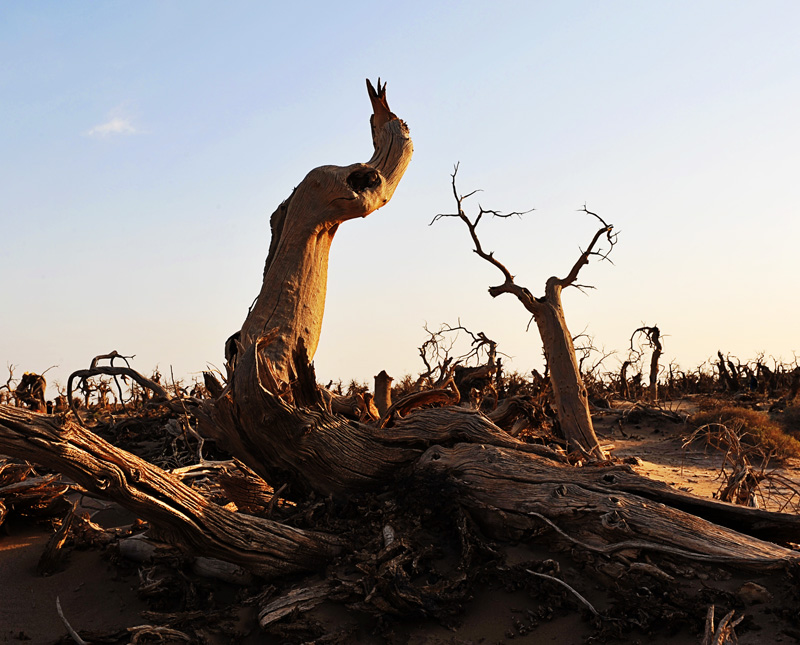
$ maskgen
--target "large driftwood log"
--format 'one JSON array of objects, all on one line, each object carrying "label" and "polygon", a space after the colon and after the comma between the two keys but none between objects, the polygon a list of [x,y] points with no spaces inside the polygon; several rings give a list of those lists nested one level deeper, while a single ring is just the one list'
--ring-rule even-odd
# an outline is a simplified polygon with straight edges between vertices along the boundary
[{"label": "large driftwood log", "polygon": [[134,455],[115,447],[89,431],[69,421],[7,406],[0,406],[0,453],[19,457],[60,471],[91,492],[114,501],[152,523],[166,540],[200,554],[234,563],[261,575],[272,575],[319,568],[344,545],[339,537],[295,529],[275,522],[229,511],[211,502],[173,476]]},{"label": "large driftwood log", "polygon": [[[622,484],[618,481],[616,490],[609,489],[591,469],[581,470],[556,464],[539,456],[491,446],[460,444],[452,448],[432,447],[417,462],[418,471],[445,474],[456,483],[460,501],[473,512],[486,529],[497,535],[519,539],[534,530],[549,529],[584,548],[603,553],[623,551],[643,551],[667,553],[694,560],[747,566],[758,569],[774,568],[800,559],[797,552],[722,527],[685,512],[621,491]],[[642,488],[647,487],[640,477],[627,475]],[[797,517],[791,516],[791,520],[797,536]],[[673,499],[682,497],[676,490]]]}]

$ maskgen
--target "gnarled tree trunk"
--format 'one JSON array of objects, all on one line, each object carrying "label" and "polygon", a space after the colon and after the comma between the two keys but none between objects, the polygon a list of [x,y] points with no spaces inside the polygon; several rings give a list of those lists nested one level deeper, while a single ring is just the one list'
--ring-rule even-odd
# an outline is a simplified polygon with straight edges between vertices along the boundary
[{"label": "gnarled tree trunk", "polygon": [[594,430],[589,407],[588,394],[582,378],[576,357],[573,342],[566,321],[561,300],[563,281],[551,277],[547,282],[544,299],[525,298],[528,308],[534,316],[541,337],[550,374],[550,379],[558,417],[562,432],[570,445],[577,445],[585,452],[599,457],[603,453]]},{"label": "gnarled tree trunk", "polygon": [[385,85],[375,88],[367,81],[368,90],[373,109],[371,123],[374,153],[369,161],[345,166],[321,166],[308,173],[289,198],[280,205],[271,218],[272,238],[265,266],[261,290],[240,331],[229,340],[226,350],[230,370],[234,368],[236,354],[251,347],[268,332],[274,340],[262,350],[270,360],[275,375],[284,382],[289,380],[288,367],[301,339],[309,358],[313,358],[319,340],[326,297],[328,259],[331,244],[340,224],[348,220],[366,216],[386,204],[391,198],[411,159],[413,148],[406,124],[392,113],[386,100]]},{"label": "gnarled tree trunk", "polygon": [[658,400],[658,374],[660,370],[659,360],[663,353],[663,347],[660,339],[661,333],[657,326],[644,326],[635,330],[631,337],[631,353],[639,353],[633,348],[633,341],[637,334],[641,333],[645,336],[647,345],[651,346],[652,352],[650,364],[648,391],[650,399],[654,401]]}]

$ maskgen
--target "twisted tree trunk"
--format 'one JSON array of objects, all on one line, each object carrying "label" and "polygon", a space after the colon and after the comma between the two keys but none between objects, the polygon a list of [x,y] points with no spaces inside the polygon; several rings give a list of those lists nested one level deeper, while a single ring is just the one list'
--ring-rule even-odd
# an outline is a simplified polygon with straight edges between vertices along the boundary
[{"label": "twisted tree trunk", "polygon": [[550,373],[550,382],[552,387],[559,422],[564,435],[570,445],[577,446],[586,453],[598,456],[603,456],[593,425],[589,408],[588,394],[582,378],[576,357],[572,338],[565,319],[561,298],[564,282],[556,278],[550,278],[546,283],[545,297],[540,299],[526,298],[528,309],[534,316],[542,341]]},{"label": "twisted tree trunk", "polygon": [[311,171],[271,217],[272,238],[265,266],[261,290],[240,330],[227,342],[226,353],[230,370],[234,370],[236,354],[251,347],[263,336],[269,334],[273,341],[261,349],[271,362],[275,375],[284,382],[289,380],[288,369],[301,338],[309,358],[313,358],[319,340],[326,297],[328,258],[332,241],[341,223],[356,218],[365,217],[387,203],[393,195],[411,159],[413,148],[407,125],[391,111],[386,100],[385,85],[374,88],[368,80],[367,87],[373,110],[371,124],[374,152],[369,161],[345,166],[321,166]]}]

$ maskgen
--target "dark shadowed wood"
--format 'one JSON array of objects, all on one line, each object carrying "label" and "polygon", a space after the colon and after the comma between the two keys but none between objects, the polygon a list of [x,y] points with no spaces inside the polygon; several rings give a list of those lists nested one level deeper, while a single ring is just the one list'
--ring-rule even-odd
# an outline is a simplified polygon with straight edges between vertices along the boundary
[{"label": "dark shadowed wood", "polygon": [[387,374],[383,369],[379,374],[374,377],[375,397],[375,404],[378,410],[379,415],[383,416],[392,404],[392,400],[391,385],[393,378]]}]

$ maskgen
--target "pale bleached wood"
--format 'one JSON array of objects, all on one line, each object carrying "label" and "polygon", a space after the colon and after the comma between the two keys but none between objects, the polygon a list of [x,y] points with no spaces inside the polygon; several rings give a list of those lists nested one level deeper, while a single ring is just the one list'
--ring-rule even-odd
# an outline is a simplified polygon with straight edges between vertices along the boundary
[{"label": "pale bleached wood", "polygon": [[265,266],[261,290],[240,331],[229,343],[227,350],[229,362],[235,364],[234,353],[247,349],[272,330],[276,330],[273,341],[263,349],[278,377],[287,382],[292,355],[302,337],[308,357],[312,359],[319,341],[325,304],[329,251],[339,225],[348,220],[365,217],[386,204],[392,197],[411,159],[413,148],[408,128],[389,108],[386,98],[386,85],[379,82],[376,90],[368,80],[367,87],[373,110],[371,122],[374,152],[369,161],[345,166],[326,165],[311,170],[287,200],[280,205],[271,218],[272,238]]},{"label": "pale bleached wood", "polygon": [[585,479],[598,474],[598,469],[578,469],[560,465],[535,455],[493,446],[459,444],[450,448],[432,447],[418,461],[416,467],[420,473],[448,474],[457,487],[459,499],[491,534],[518,539],[536,529],[547,529],[559,540],[565,538],[584,548],[606,554],[635,551],[663,553],[697,561],[744,566],[761,570],[783,567],[786,563],[800,561],[800,553],[745,535],[660,503],[618,489],[612,490]]}]

